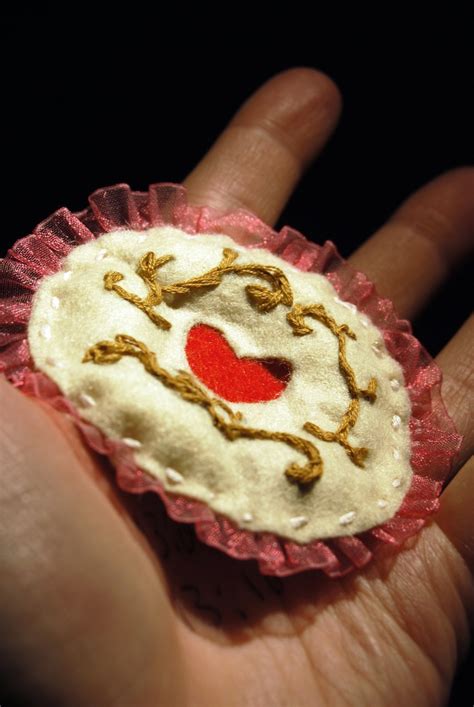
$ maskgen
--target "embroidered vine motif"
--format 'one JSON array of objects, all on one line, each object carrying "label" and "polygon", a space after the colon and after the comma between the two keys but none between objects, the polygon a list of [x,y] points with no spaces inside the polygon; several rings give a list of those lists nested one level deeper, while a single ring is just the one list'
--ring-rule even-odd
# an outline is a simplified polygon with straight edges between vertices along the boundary
[{"label": "embroidered vine motif", "polygon": [[305,485],[316,479],[322,472],[322,461],[318,450],[310,441],[288,433],[267,431],[267,430],[246,427],[241,424],[242,416],[240,412],[235,412],[221,400],[212,397],[186,372],[182,371],[174,376],[159,365],[156,354],[143,343],[129,335],[120,334],[115,336],[115,341],[103,340],[89,348],[82,360],[102,364],[115,363],[124,356],[131,356],[137,358],[148,372],[157,378],[166,386],[178,392],[183,399],[204,406],[216,427],[231,441],[241,438],[282,441],[308,457],[307,465],[301,466],[292,463],[284,472],[290,480]]},{"label": "embroidered vine motif", "polygon": [[144,311],[151,320],[160,328],[167,329],[171,328],[171,323],[155,312],[153,308],[161,304],[164,294],[172,294],[179,295],[188,294],[193,290],[218,286],[225,274],[249,275],[258,276],[266,280],[272,285],[272,290],[259,285],[247,285],[246,290],[249,297],[259,311],[264,312],[272,311],[279,303],[290,307],[293,302],[292,290],[286,277],[280,269],[276,267],[256,264],[244,265],[233,265],[239,253],[225,247],[220,264],[203,275],[170,285],[162,285],[156,280],[157,270],[175,257],[171,255],[157,257],[153,252],[149,252],[141,258],[137,269],[137,273],[145,283],[149,291],[146,298],[142,298],[125,290],[118,284],[124,277],[121,273],[112,271],[105,274],[104,279],[105,288],[114,291],[122,297]]},{"label": "embroidered vine motif", "polygon": [[[149,293],[144,298],[129,292],[117,284],[125,278],[121,273],[112,271],[104,274],[104,286],[140,309],[160,328],[166,330],[171,329],[171,323],[154,310],[162,303],[164,295],[185,295],[195,290],[219,286],[226,274],[260,277],[268,282],[270,287],[253,284],[245,287],[249,299],[260,312],[269,312],[280,304],[291,308],[287,320],[295,336],[306,336],[314,330],[305,322],[305,317],[312,317],[328,328],[338,340],[338,355],[339,367],[346,384],[351,400],[335,432],[325,431],[313,422],[306,422],[302,428],[320,440],[337,443],[342,446],[354,464],[362,468],[369,450],[364,447],[354,447],[348,440],[349,431],[356,425],[360,409],[360,399],[373,403],[376,399],[377,381],[371,378],[366,389],[359,387],[346,355],[346,337],[356,340],[356,335],[347,324],[338,325],[321,304],[303,306],[293,303],[293,294],[289,281],[281,270],[274,266],[258,264],[235,264],[238,252],[225,247],[222,259],[218,266],[199,276],[170,285],[160,284],[157,279],[157,271],[175,257],[171,255],[158,257],[152,252],[146,253],[140,260],[136,271],[147,287]],[[147,371],[186,400],[205,407],[215,426],[231,441],[239,438],[264,439],[283,442],[305,455],[309,461],[303,466],[292,464],[284,471],[288,479],[304,487],[311,485],[323,472],[323,464],[319,451],[310,441],[291,434],[247,427],[242,424],[242,416],[217,398],[213,398],[185,371],[174,376],[160,366],[154,353],[142,342],[129,335],[119,333],[113,341],[101,341],[89,348],[82,360],[99,364],[111,364],[126,356],[132,356],[138,359]]]},{"label": "embroidered vine motif", "polygon": [[346,324],[338,325],[321,304],[303,306],[296,304],[287,315],[287,320],[292,328],[295,335],[302,336],[310,334],[312,330],[305,322],[305,317],[309,316],[315,318],[328,328],[338,338],[338,350],[339,366],[346,383],[351,399],[348,409],[344,414],[336,432],[323,431],[316,423],[306,422],[302,428],[323,441],[339,443],[344,449],[353,462],[358,466],[363,467],[369,450],[365,447],[355,448],[348,441],[349,431],[355,426],[359,414],[361,397],[373,403],[376,398],[377,383],[374,378],[370,379],[367,389],[358,388],[353,370],[347,360],[346,353],[346,336],[355,340],[357,335]]}]

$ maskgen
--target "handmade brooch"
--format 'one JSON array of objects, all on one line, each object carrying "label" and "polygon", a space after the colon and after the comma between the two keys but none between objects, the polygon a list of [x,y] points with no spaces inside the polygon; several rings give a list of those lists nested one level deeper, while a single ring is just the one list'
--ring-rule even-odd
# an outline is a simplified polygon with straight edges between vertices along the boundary
[{"label": "handmade brooch", "polygon": [[185,186],[160,182],[144,193],[132,192],[126,184],[100,189],[90,197],[90,207],[77,215],[62,208],[14,245],[0,263],[0,368],[11,383],[26,394],[39,397],[74,420],[88,446],[111,459],[119,487],[131,493],[157,492],[173,520],[194,524],[198,538],[238,559],[256,558],[263,573],[283,576],[314,567],[334,577],[366,564],[380,544],[398,545],[417,532],[438,507],[440,491],[460,442],[440,397],[440,370],[411,332],[410,323],[398,319],[391,302],[378,296],[371,281],[344,262],[331,242],[316,245],[288,226],[277,233],[247,210],[224,212],[188,204]]}]

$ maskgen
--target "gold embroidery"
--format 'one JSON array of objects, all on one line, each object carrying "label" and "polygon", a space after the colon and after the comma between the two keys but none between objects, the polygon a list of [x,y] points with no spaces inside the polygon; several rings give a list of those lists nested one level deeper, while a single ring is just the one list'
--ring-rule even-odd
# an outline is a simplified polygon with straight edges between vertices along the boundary
[{"label": "gold embroidery", "polygon": [[[338,325],[321,304],[305,305],[293,304],[293,295],[290,284],[282,270],[274,266],[259,264],[235,265],[239,253],[226,247],[219,265],[205,273],[187,280],[167,285],[160,284],[157,279],[157,270],[175,258],[171,255],[158,257],[152,252],[147,252],[140,260],[136,271],[147,287],[149,294],[144,298],[129,292],[117,284],[125,277],[120,272],[107,272],[104,276],[105,289],[112,291],[139,308],[160,328],[168,330],[172,324],[153,309],[162,303],[164,294],[184,295],[199,289],[219,286],[225,274],[247,275],[259,277],[271,284],[271,289],[260,285],[247,285],[245,289],[249,298],[260,312],[269,312],[280,304],[293,308],[286,316],[295,336],[309,335],[314,330],[305,322],[305,317],[312,317],[328,328],[338,340],[338,354],[339,366],[351,399],[348,408],[335,432],[325,431],[313,422],[306,422],[302,428],[320,440],[339,443],[356,466],[363,467],[369,449],[353,447],[348,440],[348,434],[357,422],[360,409],[360,398],[373,403],[376,399],[377,381],[372,377],[366,389],[360,388],[357,384],[354,372],[347,359],[346,350],[346,337],[356,340],[356,335],[347,324]],[[286,433],[247,428],[240,423],[241,414],[233,412],[225,403],[209,396],[194,380],[190,374],[181,372],[174,376],[159,366],[155,354],[142,343],[128,335],[118,334],[113,341],[101,341],[87,351],[82,361],[100,363],[112,363],[127,355],[137,357],[147,370],[164,384],[178,392],[183,399],[205,406],[215,425],[230,441],[241,438],[265,439],[284,442],[307,456],[309,462],[303,466],[292,464],[285,472],[288,479],[304,486],[310,484],[322,474],[323,463],[317,448],[308,440]],[[228,420],[223,419],[219,414],[219,410],[226,413]]]},{"label": "gold embroidery", "polygon": [[358,448],[353,447],[348,441],[348,433],[356,424],[360,408],[359,398],[363,398],[371,402],[375,401],[376,397],[377,382],[374,378],[370,379],[367,389],[360,389],[356,382],[355,375],[346,357],[346,336],[355,340],[356,336],[347,324],[338,325],[334,319],[327,313],[323,305],[313,305],[303,306],[296,304],[287,315],[287,320],[292,328],[295,335],[302,336],[312,333],[312,329],[305,322],[305,317],[310,316],[318,320],[332,332],[338,338],[338,354],[340,370],[346,382],[349,394],[352,399],[347,410],[343,416],[336,432],[323,431],[319,426],[311,422],[306,422],[303,427],[307,431],[323,441],[339,443],[345,450],[349,457],[357,466],[364,467],[364,462],[368,453],[368,449],[364,447]]},{"label": "gold embroidery", "polygon": [[158,257],[152,252],[148,252],[140,260],[137,271],[149,290],[147,297],[143,298],[127,291],[117,284],[124,277],[121,273],[112,271],[108,272],[104,275],[104,282],[106,290],[113,290],[122,297],[144,311],[154,324],[163,329],[168,329],[172,324],[155,312],[153,308],[162,303],[164,293],[173,294],[188,294],[193,290],[218,286],[221,282],[224,275],[229,274],[258,276],[266,280],[272,285],[272,290],[259,285],[247,285],[246,292],[259,311],[264,312],[271,311],[280,303],[291,307],[293,300],[291,287],[284,273],[278,267],[255,264],[243,265],[232,265],[239,253],[226,247],[223,251],[223,257],[220,264],[206,273],[188,280],[170,285],[160,285],[157,281],[156,277],[158,269],[175,257],[171,255]]},{"label": "gold embroidery", "polygon": [[154,324],[161,328],[166,330],[171,328],[171,323],[155,312],[153,308],[162,303],[162,288],[156,280],[156,272],[163,265],[174,258],[170,255],[158,258],[153,252],[148,252],[140,261],[137,269],[137,273],[143,280],[149,291],[146,298],[142,298],[134,294],[127,291],[117,283],[125,278],[121,273],[112,271],[107,272],[104,276],[104,281],[105,289],[114,291],[124,299],[130,302],[145,312]]},{"label": "gold embroidery", "polygon": [[[287,433],[245,427],[241,422],[242,416],[240,412],[235,412],[221,400],[210,397],[204,389],[199,386],[191,375],[182,371],[174,376],[159,365],[156,355],[142,342],[129,335],[119,334],[115,336],[115,341],[103,340],[88,349],[82,360],[84,362],[92,361],[98,364],[109,364],[117,362],[124,356],[131,356],[137,358],[148,372],[157,378],[166,386],[176,391],[185,400],[203,406],[211,417],[214,424],[224,436],[231,441],[241,438],[281,441],[305,455],[309,460],[303,467],[293,463],[284,471],[288,479],[302,485],[308,485],[322,474],[322,461],[318,450],[310,441]],[[228,419],[221,416],[224,412]]]}]

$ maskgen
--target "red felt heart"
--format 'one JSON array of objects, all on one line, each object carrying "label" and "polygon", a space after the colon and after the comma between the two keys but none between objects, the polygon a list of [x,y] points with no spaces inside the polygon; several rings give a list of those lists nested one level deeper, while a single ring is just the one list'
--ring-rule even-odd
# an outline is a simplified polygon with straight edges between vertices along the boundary
[{"label": "red felt heart", "polygon": [[239,358],[220,331],[206,324],[197,324],[189,331],[185,348],[187,358],[192,371],[206,386],[220,397],[230,402],[263,402],[278,398],[285,389],[291,377],[292,371],[291,364],[283,359],[268,358],[264,359]]}]

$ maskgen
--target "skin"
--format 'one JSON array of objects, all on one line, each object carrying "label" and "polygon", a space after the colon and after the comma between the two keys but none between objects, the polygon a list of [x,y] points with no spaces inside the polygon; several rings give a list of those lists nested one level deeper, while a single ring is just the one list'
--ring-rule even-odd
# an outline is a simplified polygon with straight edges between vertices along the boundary
[{"label": "skin", "polygon": [[[474,530],[471,520],[474,501],[473,429],[469,422],[473,393],[472,317],[439,355],[445,403],[464,439],[455,477],[443,492],[441,512],[399,553],[384,552],[364,570],[335,582],[311,571],[278,582],[262,578],[252,562],[237,562],[195,540],[191,528],[168,521],[155,496],[132,497],[117,490],[112,469],[83,445],[79,433],[67,418],[17,391],[0,376],[0,463],[2,471],[0,494],[0,679],[6,704],[117,707],[287,705],[440,705],[446,702],[456,668],[467,648],[474,607]],[[332,80],[317,70],[301,67],[273,76],[245,102],[208,153],[185,180],[191,202],[225,208],[248,208],[273,225],[307,166],[321,151],[336,125],[341,109],[341,95]],[[377,284],[380,293],[392,298],[401,316],[416,316],[456,263],[472,248],[474,232],[474,168],[464,167],[444,173],[412,195],[350,259]]]}]

